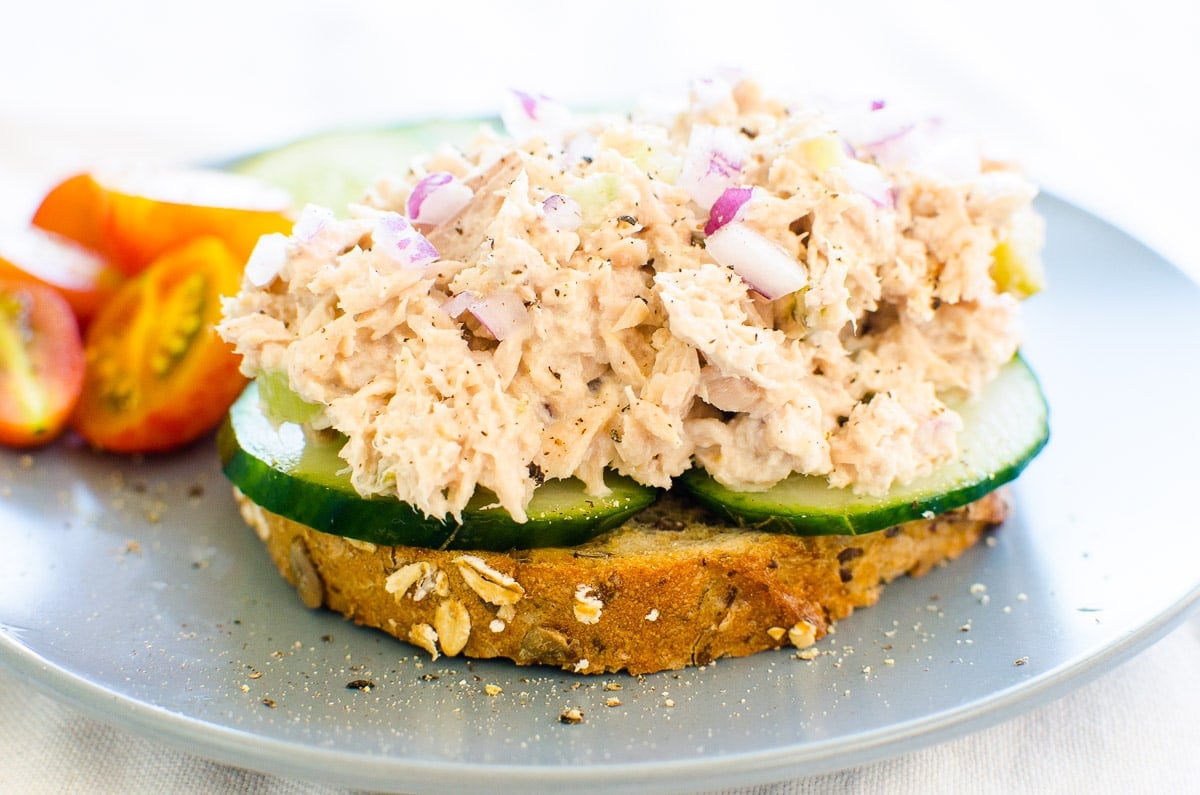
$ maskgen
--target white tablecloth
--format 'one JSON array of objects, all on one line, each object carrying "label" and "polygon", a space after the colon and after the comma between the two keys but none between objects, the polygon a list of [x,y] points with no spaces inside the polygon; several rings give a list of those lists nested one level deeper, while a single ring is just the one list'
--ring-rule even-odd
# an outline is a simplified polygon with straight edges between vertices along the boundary
[{"label": "white tablecloth", "polygon": [[[1195,89],[1200,14],[1175,2],[1063,4],[821,4],[759,2],[671,4],[616,2],[575,6],[524,1],[464,8],[446,2],[409,8],[386,2],[212,2],[189,9],[141,0],[89,5],[44,0],[7,10],[0,28],[0,220],[21,221],[53,178],[110,159],[137,156],[180,161],[209,160],[271,144],[306,132],[445,113],[491,112],[505,87],[533,87],[580,104],[606,104],[681,85],[684,78],[722,66],[739,66],[779,84],[826,92],[895,97],[966,120],[1023,162],[1045,186],[1129,230],[1193,274],[1200,275],[1194,194],[1200,171],[1200,116]],[[1193,617],[1145,652],[1052,703],[968,736],[858,769],[754,789],[758,792],[1177,792],[1200,791],[1200,618]],[[325,787],[226,767],[85,716],[0,669],[0,792],[327,792]]]}]

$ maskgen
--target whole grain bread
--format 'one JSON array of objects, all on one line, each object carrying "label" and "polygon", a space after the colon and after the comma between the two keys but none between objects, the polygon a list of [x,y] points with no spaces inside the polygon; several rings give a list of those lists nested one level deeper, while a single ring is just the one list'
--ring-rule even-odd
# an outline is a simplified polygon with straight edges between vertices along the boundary
[{"label": "whole grain bread", "polygon": [[789,645],[804,649],[826,634],[833,623],[879,600],[883,585],[904,574],[920,576],[941,562],[958,557],[1008,514],[1004,492],[995,492],[961,509],[864,535],[806,537],[751,531],[720,524],[700,511],[666,499],[619,528],[580,546],[508,552],[469,552],[381,546],[322,533],[265,510],[235,491],[244,518],[259,533],[277,567],[309,608],[327,607],[362,625],[375,627],[424,649],[436,659],[439,655],[510,659],[521,665],[547,665],[588,674],[621,671],[638,674],[705,664],[720,657],[736,657]]}]

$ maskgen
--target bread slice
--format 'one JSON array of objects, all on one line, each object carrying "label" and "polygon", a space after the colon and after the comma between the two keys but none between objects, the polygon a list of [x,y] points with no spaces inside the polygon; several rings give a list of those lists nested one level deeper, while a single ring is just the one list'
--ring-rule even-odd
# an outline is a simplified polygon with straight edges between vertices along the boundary
[{"label": "bread slice", "polygon": [[496,553],[379,546],[317,531],[265,510],[235,491],[243,516],[264,541],[275,564],[309,607],[329,607],[359,624],[377,628],[426,650],[436,659],[439,655],[510,659],[521,665],[549,665],[589,675],[623,670],[640,675],[793,645],[804,649],[826,634],[834,622],[878,601],[883,585],[905,573],[918,577],[940,563],[959,556],[1009,513],[1005,493],[997,491],[966,507],[938,516],[859,536],[796,536],[752,531],[719,524],[699,510],[665,499],[630,522],[581,546]]}]

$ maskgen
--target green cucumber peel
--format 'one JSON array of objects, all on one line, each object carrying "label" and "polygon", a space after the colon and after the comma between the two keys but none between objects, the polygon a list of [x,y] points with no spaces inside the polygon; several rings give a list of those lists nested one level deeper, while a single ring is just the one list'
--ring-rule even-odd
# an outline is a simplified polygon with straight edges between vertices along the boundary
[{"label": "green cucumber peel", "polygon": [[612,492],[602,497],[588,496],[578,480],[550,480],[537,488],[527,510],[527,522],[518,523],[484,490],[476,493],[463,512],[463,523],[427,516],[414,507],[391,497],[363,497],[353,489],[343,460],[337,455],[344,441],[337,438],[316,438],[295,422],[274,422],[261,408],[257,382],[252,382],[232,407],[216,439],[225,476],[244,494],[262,508],[321,531],[383,545],[401,545],[440,549],[485,550],[505,551],[550,546],[573,547],[621,524],[654,501],[658,491],[612,473],[605,479]]},{"label": "green cucumber peel", "polygon": [[965,422],[958,439],[959,454],[929,475],[892,489],[881,497],[854,494],[850,488],[831,488],[824,477],[793,475],[764,491],[740,492],[727,488],[698,467],[683,474],[676,482],[710,510],[742,526],[756,530],[807,535],[837,534],[852,535],[870,533],[913,520],[928,519],[972,502],[1016,478],[1047,444],[1049,437],[1048,408],[1036,376],[1023,359],[1015,357],[976,401],[954,406]]}]

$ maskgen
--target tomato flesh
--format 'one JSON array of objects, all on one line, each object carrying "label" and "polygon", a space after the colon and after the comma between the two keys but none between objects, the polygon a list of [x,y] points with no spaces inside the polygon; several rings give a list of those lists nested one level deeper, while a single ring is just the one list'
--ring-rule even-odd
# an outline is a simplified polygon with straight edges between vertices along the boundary
[{"label": "tomato flesh", "polygon": [[122,171],[79,175],[62,182],[47,194],[34,216],[34,225],[63,235],[99,251],[126,273],[134,276],[159,257],[198,237],[214,235],[224,241],[236,259],[244,263],[261,234],[291,231],[291,200],[286,192],[245,176],[203,169],[183,170],[133,168]]},{"label": "tomato flesh", "polygon": [[33,447],[49,443],[62,432],[80,396],[84,377],[84,355],[77,322],[70,307],[62,296],[48,287],[24,281],[0,280],[0,444],[19,447]]},{"label": "tomato flesh", "polygon": [[126,283],[94,320],[87,333],[85,346],[87,369],[83,395],[71,421],[76,431],[95,447],[118,452],[149,452],[169,450],[199,438],[218,424],[247,381],[238,370],[240,360],[214,330],[221,315],[220,296],[234,294],[240,286],[241,263],[224,242],[212,236],[199,238],[155,260],[143,273]]},{"label": "tomato flesh", "polygon": [[64,297],[82,326],[86,326],[102,306],[116,291],[125,277],[97,253],[62,235],[34,227],[5,230],[0,235],[0,279],[40,284],[54,290]]}]

